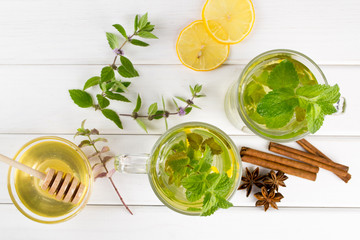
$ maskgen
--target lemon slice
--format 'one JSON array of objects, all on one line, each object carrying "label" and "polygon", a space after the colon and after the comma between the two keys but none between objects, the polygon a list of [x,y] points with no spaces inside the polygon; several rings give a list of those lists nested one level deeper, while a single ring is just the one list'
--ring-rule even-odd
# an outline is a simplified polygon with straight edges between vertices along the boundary
[{"label": "lemon slice", "polygon": [[188,26],[182,30],[179,36],[177,41],[176,48],[177,54],[181,62],[186,66],[194,70],[199,71],[207,71],[212,70],[218,67],[227,59],[229,52],[229,45],[225,44],[221,44],[214,40],[209,34],[206,30],[203,21],[199,20],[193,22]]},{"label": "lemon slice", "polygon": [[203,8],[202,13],[202,17],[205,24],[207,30],[218,42],[226,44],[234,44],[239,42],[243,40],[250,32],[254,24],[255,16],[253,5],[250,0],[207,0]]}]

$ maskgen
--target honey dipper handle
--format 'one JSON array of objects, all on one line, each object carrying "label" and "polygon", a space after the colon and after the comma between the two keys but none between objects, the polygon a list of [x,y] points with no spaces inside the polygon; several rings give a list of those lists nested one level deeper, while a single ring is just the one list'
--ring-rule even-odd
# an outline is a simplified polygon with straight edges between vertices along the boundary
[{"label": "honey dipper handle", "polygon": [[28,174],[36,177],[42,180],[44,179],[46,175],[45,174],[30,167],[19,162],[9,158],[1,154],[0,155],[0,161],[5,163],[24,172],[28,173]]}]

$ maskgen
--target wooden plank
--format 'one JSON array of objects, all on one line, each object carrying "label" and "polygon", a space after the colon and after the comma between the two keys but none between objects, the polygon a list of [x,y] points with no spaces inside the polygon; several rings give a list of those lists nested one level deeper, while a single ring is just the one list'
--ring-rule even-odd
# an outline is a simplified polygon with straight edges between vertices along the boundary
[{"label": "wooden plank", "polygon": [[[360,184],[360,165],[357,155],[353,153],[358,147],[360,143],[360,137],[310,137],[308,140],[320,149],[335,161],[350,166],[350,172],[353,178],[346,184],[331,173],[321,169],[315,182],[290,176],[286,182],[287,188],[281,188],[281,192],[285,197],[279,205],[285,207],[360,207],[360,203],[358,200],[358,192],[353,190]],[[163,205],[156,197],[151,188],[146,175],[136,175],[115,173],[114,180],[119,190],[126,202],[130,205]],[[129,154],[149,153],[158,136],[154,135],[108,135],[109,145],[114,154]],[[119,204],[120,202],[112,187],[107,179],[98,179],[94,185],[94,190],[90,200],[90,204]],[[0,141],[1,151],[3,155],[13,156],[18,148],[26,142],[38,136],[39,135],[22,135],[0,135]],[[231,136],[237,147],[246,146],[266,151],[268,142],[254,136]],[[1,164],[0,171],[0,187],[0,203],[10,203],[11,201],[8,195],[6,184],[7,167]],[[245,191],[238,191],[231,201],[237,206],[254,206],[256,199],[252,196],[245,198]],[[73,141],[73,137],[69,135],[59,135]],[[91,149],[83,149],[87,154],[91,154]],[[288,145],[301,149],[294,143]],[[243,167],[251,165],[245,163]],[[77,144],[82,140],[77,139]],[[255,188],[254,192],[259,190]]]},{"label": "wooden plank", "polygon": [[[89,126],[97,127],[104,133],[118,134],[119,133],[142,134],[145,132],[130,118],[122,118],[124,130],[118,129],[115,124],[103,117],[100,112],[96,112],[92,109],[82,109],[76,106],[69,97],[68,89],[81,88],[87,79],[100,73],[102,66],[20,66],[0,66],[0,74],[3,84],[0,90],[0,103],[2,118],[1,117],[0,133],[73,133],[83,119],[88,119]],[[230,85],[236,81],[244,66],[240,65],[228,65],[214,71],[201,73],[189,71],[180,65],[137,65],[141,77],[132,80],[133,84],[126,95],[131,101],[136,102],[137,91],[142,95],[144,105],[141,112],[146,113],[149,105],[155,101],[161,104],[161,94],[166,99],[170,110],[176,110],[170,98],[176,96],[188,97],[190,92],[188,86],[197,83],[203,84],[203,90],[207,97],[195,100],[202,110],[194,109],[190,116],[180,117],[176,116],[169,119],[170,126],[187,121],[204,121],[217,126],[230,134],[244,135],[242,131],[236,129],[227,119],[224,109],[224,98]],[[324,125],[317,135],[360,135],[360,127],[358,120],[360,109],[360,100],[359,89],[354,86],[354,77],[360,76],[360,66],[322,66],[330,84],[338,83],[342,93],[347,99],[347,112],[340,116],[333,116],[327,117]],[[117,103],[109,107],[121,113],[131,113],[136,103]],[[163,121],[152,121],[149,127],[149,133],[163,133],[165,128]],[[97,90],[90,90],[94,92],[100,92]]]},{"label": "wooden plank", "polygon": [[[191,22],[201,18],[201,10],[205,0],[197,1],[190,0],[176,1],[165,1],[161,0],[147,1],[129,1],[109,0],[105,2],[100,0],[80,0],[76,1],[66,0],[59,2],[40,0],[29,1],[23,0],[2,0],[0,11],[0,30],[2,37],[0,44],[0,64],[109,64],[114,53],[109,49],[105,36],[105,32],[110,31],[116,32],[110,25],[117,23],[123,24],[130,31],[133,27],[133,18],[135,14],[149,12],[150,21],[157,27],[154,33],[159,36],[160,40],[150,40],[151,47],[143,50],[136,47],[126,47],[125,52],[137,63],[164,63],[179,64],[175,50],[175,43],[180,31]],[[358,0],[343,0],[340,5],[338,0],[320,1],[305,0],[301,1],[291,0],[258,1],[254,0],[254,4],[256,15],[255,25],[250,35],[242,43],[231,47],[231,52],[228,63],[246,63],[257,54],[275,48],[288,48],[300,51],[310,56],[317,62],[323,64],[360,64],[360,50],[357,46],[360,41],[360,32],[356,30],[359,26],[360,16],[357,6]]]},{"label": "wooden plank", "polygon": [[[147,207],[138,206],[133,208],[134,216],[129,215],[117,206],[87,206],[78,216],[64,223],[45,226],[28,220],[17,211],[14,206],[0,204],[2,223],[0,227],[3,239],[49,239],[49,235],[54,239],[76,238],[97,239],[109,239],[119,235],[122,239],[144,239],[154,235],[158,240],[173,239],[216,239],[253,238],[255,234],[257,239],[275,239],[283,238],[296,240],[300,239],[352,239],[356,236],[360,212],[360,208],[340,209],[314,208],[282,208],[278,211],[272,209],[265,213],[261,209],[253,207],[237,207],[225,211],[221,210],[211,217],[189,217],[174,212],[164,207],[151,206]],[[18,230],[21,225],[21,231]]]}]

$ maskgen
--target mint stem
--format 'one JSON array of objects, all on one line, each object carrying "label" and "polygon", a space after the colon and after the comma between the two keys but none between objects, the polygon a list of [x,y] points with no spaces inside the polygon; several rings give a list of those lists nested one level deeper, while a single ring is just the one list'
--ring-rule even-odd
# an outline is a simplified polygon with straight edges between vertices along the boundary
[{"label": "mint stem", "polygon": [[[124,206],[131,215],[133,215],[132,211],[129,208],[126,204],[118,190],[112,178],[113,177],[108,177],[108,178],[117,194],[119,198],[123,204]],[[95,144],[91,138],[92,137],[88,136],[90,143],[90,144],[98,154],[98,157],[102,164],[107,174],[109,172],[104,161],[103,160],[100,154],[100,150],[99,152],[95,145]]]},{"label": "mint stem", "polygon": [[[152,118],[157,117],[166,117],[165,114],[156,114],[154,115],[137,115],[137,118],[145,118],[154,117]],[[131,114],[119,114],[119,116],[129,117],[133,117],[133,115]],[[167,114],[169,115],[175,115],[179,114],[180,110],[179,110],[175,112],[171,112]],[[189,99],[192,103],[195,97],[195,95],[193,95],[191,99]],[[192,106],[189,104],[187,104],[184,109],[186,109]],[[165,112],[165,109],[164,110]]]},{"label": "mint stem", "polygon": [[[131,36],[127,38],[119,48],[119,50],[123,50],[122,49],[125,45],[128,41],[129,43],[129,39],[130,39],[135,35],[136,35],[137,32],[134,32]],[[113,64],[111,65],[115,65],[118,55],[116,55],[113,61]]]}]

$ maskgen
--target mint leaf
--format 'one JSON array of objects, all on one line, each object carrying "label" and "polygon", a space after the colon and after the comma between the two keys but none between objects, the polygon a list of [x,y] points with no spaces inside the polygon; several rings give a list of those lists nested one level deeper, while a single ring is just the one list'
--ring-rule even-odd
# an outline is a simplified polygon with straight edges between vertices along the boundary
[{"label": "mint leaf", "polygon": [[134,112],[138,112],[140,110],[142,102],[140,95],[138,94],[136,105],[136,106],[133,111]]},{"label": "mint leaf", "polygon": [[218,207],[223,209],[227,209],[233,206],[233,204],[228,201],[224,198],[219,196],[216,196],[217,201],[217,205]]},{"label": "mint leaf", "polygon": [[314,133],[319,130],[323,123],[324,119],[324,114],[322,110],[321,106],[315,103],[309,103],[306,110],[306,114],[307,126],[310,133]]},{"label": "mint leaf", "polygon": [[213,189],[215,185],[215,184],[218,180],[220,178],[220,174],[218,173],[210,173],[207,177],[206,179],[208,183],[208,187],[209,189]]},{"label": "mint leaf", "polygon": [[286,113],[293,112],[295,107],[299,105],[299,102],[295,95],[293,90],[288,88],[283,88],[285,89],[277,89],[270,92],[264,96],[260,102],[257,107],[257,111],[261,116],[266,117],[275,117]]},{"label": "mint leaf", "polygon": [[211,215],[219,208],[217,205],[217,200],[215,195],[209,192],[207,192],[204,197],[203,204],[203,206],[201,216],[207,216]]},{"label": "mint leaf", "polygon": [[150,105],[148,111],[148,115],[154,115],[157,111],[158,108],[157,103],[154,103]]},{"label": "mint leaf", "polygon": [[226,173],[222,173],[224,174],[221,174],[220,180],[219,180],[214,188],[214,192],[215,191],[217,195],[224,197],[228,194],[231,188],[233,183],[229,177],[228,177]]},{"label": "mint leaf", "polygon": [[176,153],[169,155],[165,163],[165,171],[169,174],[171,178],[171,183],[169,179],[169,183],[170,185],[173,181],[174,182],[176,186],[180,186],[181,182],[181,181],[185,176],[188,170],[187,165],[188,165],[190,161],[185,152],[176,152]]},{"label": "mint leaf", "polygon": [[110,101],[106,98],[101,95],[102,94],[98,94],[96,95],[98,102],[98,103],[100,107],[101,108],[103,109],[107,107],[108,105],[109,107]]},{"label": "mint leaf", "polygon": [[206,147],[202,157],[199,161],[198,166],[195,167],[195,171],[204,172],[208,172],[210,170],[213,159],[213,156],[212,156],[210,147],[206,145]]},{"label": "mint leaf", "polygon": [[210,147],[212,154],[217,155],[221,154],[223,151],[221,147],[218,143],[216,143],[213,137],[206,139],[202,144],[202,149],[206,149],[205,148],[204,146],[206,145]]},{"label": "mint leaf", "polygon": [[184,98],[176,96],[176,98],[185,103],[187,103],[187,99],[186,101]]},{"label": "mint leaf", "polygon": [[198,201],[203,195],[203,193],[194,192],[190,191],[186,191],[185,194],[188,201],[193,202]]},{"label": "mint leaf", "polygon": [[148,133],[147,128],[143,121],[142,121],[138,118],[136,118],[136,121],[139,126],[144,130],[145,130],[146,133]]},{"label": "mint leaf", "polygon": [[129,42],[132,44],[137,46],[141,46],[144,47],[149,46],[149,44],[142,41],[135,39],[133,39]]},{"label": "mint leaf", "polygon": [[256,110],[257,109],[247,109],[247,113],[252,120],[260,124],[264,124],[265,122],[264,118],[259,114],[258,113]]},{"label": "mint leaf", "polygon": [[233,206],[233,204],[229,202],[224,198],[228,193],[230,190],[232,186],[232,182],[231,180],[225,173],[220,175],[220,174],[213,173],[208,175],[208,182],[211,187],[207,191],[204,198],[203,202],[203,206],[201,216],[208,216],[214,213],[217,209],[221,208],[226,209],[232,206]]},{"label": "mint leaf", "polygon": [[[180,141],[180,142],[174,145],[174,147],[173,145],[171,149],[175,152],[181,152],[186,151],[187,148],[184,142],[185,141]],[[186,155],[190,158],[189,154]]]},{"label": "mint leaf", "polygon": [[[164,98],[162,95],[162,102],[163,110],[165,113],[166,110]],[[168,130],[168,125],[167,118],[168,117],[164,116],[165,126],[166,126],[166,130]]]},{"label": "mint leaf", "polygon": [[139,15],[137,15],[135,16],[134,25],[134,31],[136,32],[138,30],[139,22]]},{"label": "mint leaf", "polygon": [[337,111],[333,104],[325,102],[317,102],[317,104],[321,107],[322,111],[325,115],[330,115],[337,112]]},{"label": "mint leaf", "polygon": [[123,56],[120,56],[120,60],[122,65],[118,67],[118,71],[120,75],[126,78],[130,78],[139,76],[138,72],[135,69],[131,61],[127,58]]},{"label": "mint leaf", "polygon": [[99,84],[101,78],[99,76],[95,76],[87,80],[84,86],[83,90],[89,89],[88,88],[96,85]]},{"label": "mint leaf", "polygon": [[124,38],[127,39],[127,35],[125,29],[119,24],[114,24],[113,27],[115,27]]},{"label": "mint leaf", "polygon": [[150,32],[154,30],[155,25],[151,25],[149,21],[146,26],[143,28],[142,27],[142,31],[145,31]]},{"label": "mint leaf", "polygon": [[185,109],[185,115],[187,115],[191,112],[192,108],[193,107],[188,107],[186,108]]},{"label": "mint leaf", "polygon": [[188,134],[187,135],[187,139],[190,145],[190,147],[196,150],[198,150],[203,140],[202,136],[198,134],[194,133],[190,133]]},{"label": "mint leaf", "polygon": [[194,174],[182,179],[181,183],[183,187],[187,190],[186,192],[186,196],[189,201],[192,202],[199,200],[204,194],[207,188],[206,183],[206,174],[204,173],[202,174]]},{"label": "mint leaf", "polygon": [[297,87],[299,83],[298,75],[293,64],[293,63],[288,60],[283,60],[271,71],[267,81],[267,84],[271,89],[289,88],[293,89]]},{"label": "mint leaf", "polygon": [[128,71],[129,70],[126,70],[124,66],[119,66],[118,68],[118,72],[122,77],[129,78],[137,77],[139,75]]},{"label": "mint leaf", "polygon": [[142,31],[138,33],[138,37],[139,36],[143,38],[152,39],[158,39],[158,37],[151,33],[146,31]]},{"label": "mint leaf", "polygon": [[294,112],[288,112],[284,113],[274,117],[270,117],[264,118],[265,123],[268,128],[270,128],[275,129],[283,127],[289,123],[292,118],[294,114]]},{"label": "mint leaf", "polygon": [[169,168],[168,167],[172,168],[173,171],[177,171],[182,170],[182,168],[186,166],[189,162],[189,160],[187,154],[184,152],[177,152],[168,156],[168,157],[165,163],[165,168]]},{"label": "mint leaf", "polygon": [[246,105],[249,105],[258,104],[262,98],[266,95],[266,93],[263,86],[260,84],[253,81],[247,85],[245,90],[244,93],[244,101]]},{"label": "mint leaf", "polygon": [[190,104],[191,107],[196,107],[194,108],[202,109],[200,107],[194,104]]},{"label": "mint leaf", "polygon": [[337,109],[332,105],[339,100],[340,96],[339,89],[338,85],[333,86],[325,85],[313,85],[311,86],[304,86],[297,89],[296,93],[299,97],[299,103],[300,107],[306,109],[306,116],[307,124],[309,132],[314,133],[319,130],[323,123],[325,115],[329,115],[335,113]]},{"label": "mint leaf", "polygon": [[317,85],[303,86],[297,89],[296,92],[297,95],[314,100],[316,100],[327,91],[330,87],[330,86],[322,84],[323,85],[319,84]]},{"label": "mint leaf", "polygon": [[172,99],[174,104],[176,107],[176,109],[179,109],[179,107],[177,103],[174,98]]},{"label": "mint leaf", "polygon": [[106,31],[106,36],[109,44],[111,48],[112,49],[119,48],[119,42],[118,38],[115,34],[107,32]]},{"label": "mint leaf", "polygon": [[[123,86],[125,86],[126,89],[130,86],[131,82],[121,82]],[[125,91],[120,88],[117,89],[113,91],[115,91],[119,93],[123,93]]]},{"label": "mint leaf", "polygon": [[340,94],[341,95],[339,91],[340,91],[339,87],[336,83],[336,85],[332,86],[325,91],[318,99],[319,102],[323,102],[334,103],[338,102],[340,98]]},{"label": "mint leaf", "polygon": [[306,100],[314,102],[319,101],[321,101],[331,103],[336,103],[339,99],[340,97],[339,88],[337,84],[333,86],[326,85],[322,85],[318,84],[319,85],[305,86],[301,87],[296,90],[296,94],[299,96],[306,98]]},{"label": "mint leaf", "polygon": [[110,81],[115,78],[114,70],[109,66],[104,67],[101,71],[101,82],[106,82]]},{"label": "mint leaf", "polygon": [[105,117],[112,121],[121,129],[123,129],[123,127],[119,117],[117,113],[114,111],[110,109],[103,109],[102,112]]},{"label": "mint leaf", "polygon": [[164,117],[163,114],[164,116],[164,111],[162,110],[158,110],[154,115],[154,117],[152,118],[156,119],[160,119]]},{"label": "mint leaf", "polygon": [[74,103],[78,105],[79,107],[84,108],[92,107],[93,105],[93,101],[91,95],[85,91],[77,89],[71,89],[73,90],[69,90],[70,96],[74,102]]},{"label": "mint leaf", "polygon": [[141,29],[146,26],[146,25],[148,22],[148,13],[145,13],[139,20],[139,29]]},{"label": "mint leaf", "polygon": [[127,91],[127,88],[121,81],[113,79],[112,82],[113,83],[111,87],[112,89],[112,91],[114,91],[118,92],[120,88],[121,92],[123,92]]},{"label": "mint leaf", "polygon": [[106,91],[108,92],[105,92],[107,98],[114,100],[116,100],[126,102],[132,102],[124,96],[120,94],[114,93],[110,91]]}]

